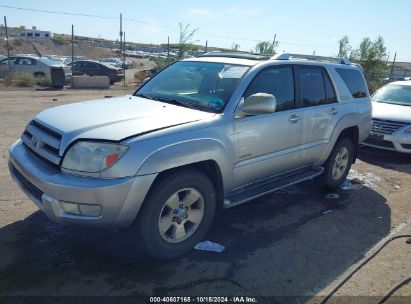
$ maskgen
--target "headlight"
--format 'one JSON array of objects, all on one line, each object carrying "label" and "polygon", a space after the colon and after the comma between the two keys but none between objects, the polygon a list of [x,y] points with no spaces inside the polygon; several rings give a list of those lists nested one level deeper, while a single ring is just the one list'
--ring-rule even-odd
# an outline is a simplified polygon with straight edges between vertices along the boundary
[{"label": "headlight", "polygon": [[66,154],[62,163],[62,167],[66,169],[91,173],[98,172],[110,167],[116,163],[126,151],[128,147],[124,145],[112,143],[82,141],[73,145]]}]

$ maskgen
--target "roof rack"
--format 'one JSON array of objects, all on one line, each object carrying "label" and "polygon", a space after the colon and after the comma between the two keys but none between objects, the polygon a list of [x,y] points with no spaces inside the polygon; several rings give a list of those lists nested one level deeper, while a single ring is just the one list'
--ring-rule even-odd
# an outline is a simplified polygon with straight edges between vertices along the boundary
[{"label": "roof rack", "polygon": [[328,57],[313,55],[294,54],[288,53],[279,53],[281,54],[277,54],[270,58],[273,60],[290,60],[294,59],[301,60],[307,60],[318,61],[333,62],[342,64],[351,65],[351,63],[348,59],[344,58],[334,57]]},{"label": "roof rack", "polygon": [[236,58],[240,59],[259,60],[266,60],[270,59],[270,56],[266,55],[257,54],[253,54],[244,52],[227,52],[213,51],[204,54],[198,57],[221,57]]}]

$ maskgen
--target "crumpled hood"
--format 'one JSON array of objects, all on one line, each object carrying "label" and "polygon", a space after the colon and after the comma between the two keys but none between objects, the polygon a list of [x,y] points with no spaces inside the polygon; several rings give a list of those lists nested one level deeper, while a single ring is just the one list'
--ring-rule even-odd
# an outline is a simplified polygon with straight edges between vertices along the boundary
[{"label": "crumpled hood", "polygon": [[372,102],[372,117],[378,119],[388,120],[409,123],[411,123],[411,106],[405,106],[385,103],[379,102]]},{"label": "crumpled hood", "polygon": [[91,101],[81,102],[65,105],[49,109],[42,112],[35,117],[36,120],[62,134],[61,151],[65,149],[71,142],[79,138],[88,139],[101,139],[119,141],[125,138],[136,135],[187,123],[209,118],[215,115],[214,113],[204,112],[160,102],[132,96],[125,96],[121,97],[109,98]]}]

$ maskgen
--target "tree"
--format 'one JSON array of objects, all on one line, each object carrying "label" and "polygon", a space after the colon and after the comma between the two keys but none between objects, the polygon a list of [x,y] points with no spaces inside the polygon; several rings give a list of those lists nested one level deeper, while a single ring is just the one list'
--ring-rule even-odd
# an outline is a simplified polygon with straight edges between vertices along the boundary
[{"label": "tree", "polygon": [[373,92],[383,84],[382,82],[386,68],[386,49],[383,38],[380,35],[374,42],[368,37],[364,38],[356,49],[354,49],[350,46],[348,36],[343,36],[339,42],[339,57],[348,57],[352,62],[360,64],[367,82],[370,92]]},{"label": "tree", "polygon": [[345,35],[338,41],[339,45],[339,48],[338,57],[345,58],[351,57],[349,55],[349,54],[351,51],[351,47],[349,44],[349,39],[347,35]]},{"label": "tree", "polygon": [[373,92],[377,89],[382,85],[382,81],[386,67],[386,49],[383,38],[380,35],[375,41],[371,41],[369,37],[363,39],[358,48],[351,53],[350,59],[354,62],[358,63],[362,66],[364,75],[367,81],[370,91]]},{"label": "tree", "polygon": [[240,45],[234,42],[233,41],[231,48],[232,51],[239,51],[240,47]]},{"label": "tree", "polygon": [[279,46],[279,42],[274,40],[275,41],[260,41],[256,44],[255,48],[255,52],[258,54],[271,55],[275,54],[275,49]]},{"label": "tree", "polygon": [[194,34],[199,30],[197,29],[190,30],[190,24],[185,25],[185,26],[181,23],[179,23],[179,40],[177,54],[177,60],[181,59],[184,57],[184,53],[190,49],[190,44]]}]

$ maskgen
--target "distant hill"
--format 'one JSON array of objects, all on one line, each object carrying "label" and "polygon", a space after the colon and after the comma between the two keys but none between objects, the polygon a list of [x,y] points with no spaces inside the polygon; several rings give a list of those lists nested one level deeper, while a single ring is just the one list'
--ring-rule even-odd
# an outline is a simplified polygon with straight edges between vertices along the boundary
[{"label": "distant hill", "polygon": [[[21,54],[38,54],[38,51],[42,56],[47,55],[54,55],[71,56],[71,44],[64,41],[48,40],[44,40],[33,42],[28,42],[15,38],[10,40],[10,55]],[[74,43],[74,56],[85,56],[89,58],[97,59],[107,57],[114,57],[115,53],[111,49],[98,47],[88,42],[80,41]],[[0,55],[7,55],[6,41],[2,39],[0,41]]]}]

